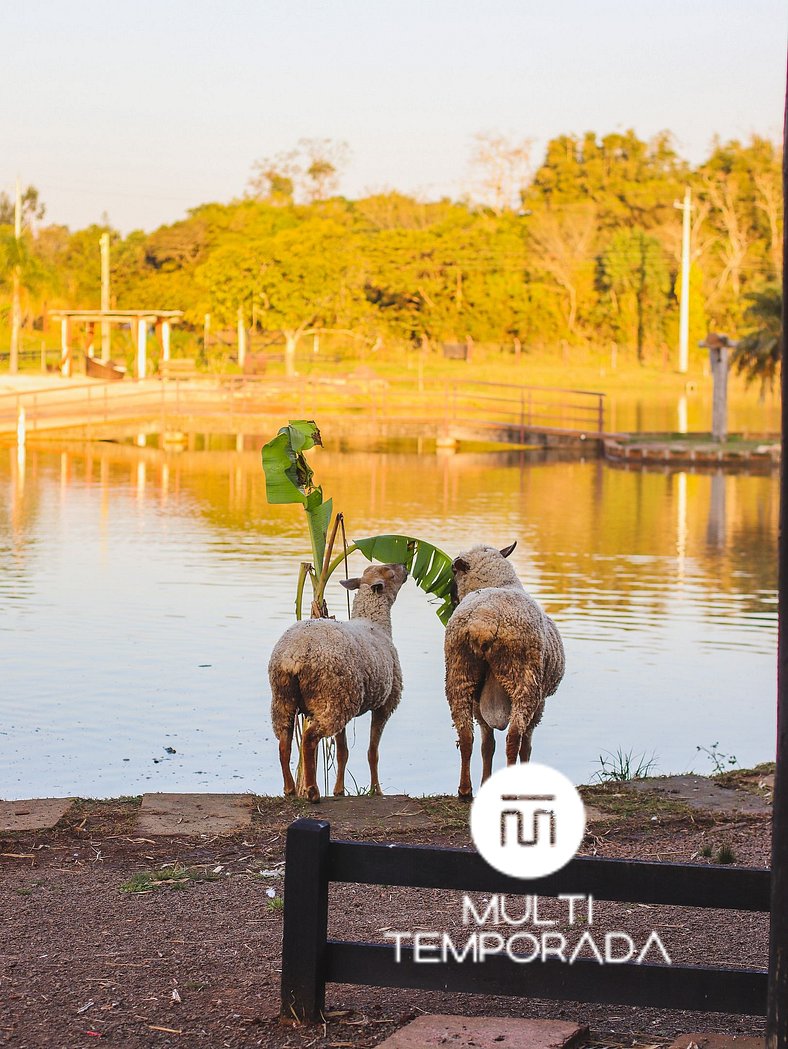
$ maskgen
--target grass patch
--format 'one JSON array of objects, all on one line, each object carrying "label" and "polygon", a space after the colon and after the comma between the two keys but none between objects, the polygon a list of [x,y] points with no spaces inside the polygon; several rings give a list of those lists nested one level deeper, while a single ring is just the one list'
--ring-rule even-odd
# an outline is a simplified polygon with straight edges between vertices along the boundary
[{"label": "grass patch", "polygon": [[692,815],[693,811],[685,802],[667,797],[658,791],[630,790],[620,783],[607,782],[578,788],[585,803],[620,819],[652,817],[657,816],[661,818],[685,818]]},{"label": "grass patch", "polygon": [[606,752],[599,756],[600,768],[593,774],[592,779],[600,782],[624,782],[647,778],[652,772],[656,766],[656,758],[654,754],[647,758],[645,754],[635,755],[633,750],[624,753],[619,747],[615,752]]},{"label": "grass patch", "polygon": [[141,894],[153,892],[168,885],[169,889],[180,890],[187,888],[190,884],[199,882],[220,880],[220,875],[211,871],[204,867],[186,867],[176,862],[172,864],[166,864],[155,870],[140,872],[133,875],[120,887],[120,891],[129,894]]},{"label": "grass patch", "polygon": [[774,774],[776,767],[775,762],[764,762],[750,769],[732,769],[715,774],[711,777],[716,784],[729,789],[740,789],[763,797],[764,791],[757,785],[765,776]]},{"label": "grass patch", "polygon": [[468,831],[470,807],[468,801],[461,801],[458,797],[449,795],[430,795],[418,799],[420,804],[429,816],[435,820],[438,827],[444,830],[461,830]]}]

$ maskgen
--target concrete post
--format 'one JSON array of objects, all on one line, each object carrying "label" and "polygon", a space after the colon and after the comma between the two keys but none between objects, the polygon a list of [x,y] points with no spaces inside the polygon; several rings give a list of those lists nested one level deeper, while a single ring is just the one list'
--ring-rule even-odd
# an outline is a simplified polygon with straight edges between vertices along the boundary
[{"label": "concrete post", "polygon": [[162,320],[161,328],[162,350],[162,358],[165,362],[170,360],[170,342],[171,326],[169,320]]},{"label": "concrete post", "polygon": [[70,336],[70,323],[67,317],[61,318],[61,361],[60,368],[62,377],[71,377],[71,359]]},{"label": "concrete post", "polygon": [[145,379],[146,373],[147,320],[143,318],[138,319],[137,340],[137,379]]},{"label": "concrete post", "polygon": [[728,346],[721,345],[710,348],[710,354],[713,384],[712,433],[713,439],[719,442],[725,442],[728,431],[727,420],[727,391],[729,356]]}]

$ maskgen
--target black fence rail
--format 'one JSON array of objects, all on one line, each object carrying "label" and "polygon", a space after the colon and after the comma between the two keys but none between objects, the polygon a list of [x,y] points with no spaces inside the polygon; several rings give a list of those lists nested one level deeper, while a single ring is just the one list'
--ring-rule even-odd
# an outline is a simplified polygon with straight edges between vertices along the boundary
[{"label": "black fence rail", "polygon": [[766,969],[623,963],[604,965],[589,959],[578,959],[570,965],[555,958],[527,966],[504,955],[489,955],[482,964],[460,963],[453,958],[427,965],[416,963],[412,950],[400,946],[399,962],[394,945],[328,940],[327,933],[329,883],[335,882],[446,889],[505,894],[553,896],[572,893],[612,901],[768,912],[770,904],[770,871],[765,869],[588,858],[578,858],[550,877],[525,881],[499,874],[476,853],[458,849],[332,841],[328,822],[301,818],[289,826],[286,849],[285,896],[281,996],[281,1016],[316,1021],[324,1011],[326,982],[411,988],[755,1015],[766,1014],[767,978]]}]

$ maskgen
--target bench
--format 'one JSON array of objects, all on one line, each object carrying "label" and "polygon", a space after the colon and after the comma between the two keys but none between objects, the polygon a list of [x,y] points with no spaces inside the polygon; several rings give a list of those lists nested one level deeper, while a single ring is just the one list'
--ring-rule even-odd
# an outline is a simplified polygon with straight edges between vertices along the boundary
[{"label": "bench", "polygon": [[332,841],[327,821],[302,818],[292,823],[287,832],[281,986],[281,1018],[317,1022],[324,1011],[326,982],[605,1003],[765,1016],[767,1001],[766,970],[630,962],[602,965],[586,956],[568,964],[552,957],[535,964],[521,964],[504,955],[487,956],[483,964],[463,963],[454,959],[427,965],[416,962],[413,948],[401,947],[398,962],[395,945],[327,939],[329,883],[342,883],[446,889],[495,894],[554,896],[572,894],[622,902],[770,912],[771,875],[769,869],[580,857],[550,876],[526,881],[503,875],[487,864],[477,852],[454,848]]},{"label": "bench", "polygon": [[200,374],[196,367],[196,361],[192,358],[176,358],[168,360],[161,360],[159,364],[159,373],[162,379],[167,380],[197,378]]}]

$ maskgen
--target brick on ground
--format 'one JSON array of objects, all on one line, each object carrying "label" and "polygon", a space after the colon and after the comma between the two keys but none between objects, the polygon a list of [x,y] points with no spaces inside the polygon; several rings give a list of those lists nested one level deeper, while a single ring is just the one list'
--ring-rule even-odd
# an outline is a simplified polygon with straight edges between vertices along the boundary
[{"label": "brick on ground", "polygon": [[497,1017],[468,1017],[435,1014],[422,1016],[400,1029],[379,1045],[379,1049],[429,1049],[449,1046],[453,1049],[538,1049],[566,1049],[583,1044],[588,1034],[588,1028],[570,1022],[546,1020]]},{"label": "brick on ground", "polygon": [[70,809],[73,799],[49,798],[15,801],[0,801],[0,832],[12,832],[39,831],[52,829]]},{"label": "brick on ground", "polygon": [[250,828],[255,800],[251,795],[154,793],[144,795],[135,824],[135,833],[144,836],[188,836],[198,834],[232,834]]}]

